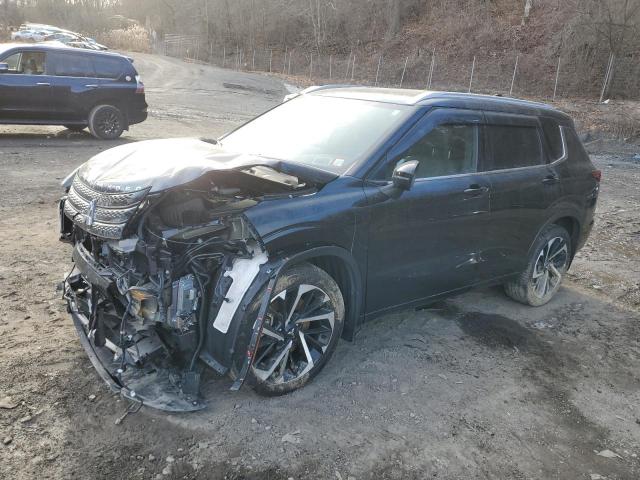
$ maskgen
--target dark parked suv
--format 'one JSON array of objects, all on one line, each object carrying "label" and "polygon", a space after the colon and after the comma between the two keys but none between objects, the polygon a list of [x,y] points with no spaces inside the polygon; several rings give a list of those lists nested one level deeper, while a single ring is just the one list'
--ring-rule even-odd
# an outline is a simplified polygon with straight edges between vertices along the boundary
[{"label": "dark parked suv", "polygon": [[145,101],[144,87],[130,59],[119,54],[84,50],[68,47],[43,44],[32,45],[20,44],[0,44],[0,124],[21,124],[62,125],[69,129],[78,131],[88,127],[93,135],[102,139],[116,139],[131,125],[144,121],[147,116],[147,105]]},{"label": "dark parked suv", "polygon": [[531,306],[543,305],[553,297],[575,254],[585,242],[592,227],[600,179],[577,137],[571,118],[546,105],[505,98],[465,94],[345,87],[311,88],[216,141],[189,139],[156,140],[124,145],[102,152],[73,172],[63,184],[68,192],[60,202],[62,240],[72,244],[74,265],[64,284],[65,296],[84,347],[103,378],[124,395],[167,410],[194,410],[204,405],[198,395],[201,372],[207,369],[231,376],[235,390],[247,379],[262,394],[282,394],[303,386],[324,367],[340,337],[351,339],[364,321],[394,310],[419,306],[472,287],[502,283],[511,298]]}]

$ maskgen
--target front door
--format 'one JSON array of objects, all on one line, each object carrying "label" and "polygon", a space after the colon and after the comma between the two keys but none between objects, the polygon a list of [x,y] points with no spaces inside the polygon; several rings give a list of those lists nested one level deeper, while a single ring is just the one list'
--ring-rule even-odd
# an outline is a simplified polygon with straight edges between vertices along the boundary
[{"label": "front door", "polygon": [[[476,283],[482,277],[481,256],[485,241],[485,230],[489,209],[490,186],[485,176],[477,173],[478,161],[482,151],[480,129],[483,119],[482,112],[441,108],[430,111],[390,152],[385,163],[373,174],[365,191],[370,203],[368,270],[366,309],[369,314],[418,301]],[[382,184],[389,181],[394,168],[399,164],[412,160],[418,160],[415,185],[395,198],[388,198],[381,193]]]},{"label": "front door", "polygon": [[6,121],[47,121],[52,113],[51,102],[51,79],[45,73],[46,53],[30,50],[14,51],[0,61],[9,65],[9,71],[5,73],[0,73],[0,119]]}]

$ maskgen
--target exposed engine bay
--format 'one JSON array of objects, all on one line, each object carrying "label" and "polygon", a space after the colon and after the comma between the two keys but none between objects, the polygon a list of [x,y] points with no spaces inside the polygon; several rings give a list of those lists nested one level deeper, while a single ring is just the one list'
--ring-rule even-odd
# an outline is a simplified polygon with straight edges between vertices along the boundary
[{"label": "exposed engine bay", "polygon": [[204,365],[221,374],[228,373],[239,360],[247,356],[246,346],[236,347],[237,326],[230,330],[231,321],[240,308],[246,308],[247,292],[259,276],[264,280],[275,271],[259,236],[243,212],[266,199],[313,193],[314,186],[267,166],[259,165],[224,171],[212,171],[188,183],[155,193],[146,188],[129,191],[90,184],[79,171],[61,202],[61,240],[73,244],[74,267],[64,281],[64,293],[82,341],[94,364],[105,380],[128,397],[160,409],[175,411],[195,410],[205,406],[198,393]]}]

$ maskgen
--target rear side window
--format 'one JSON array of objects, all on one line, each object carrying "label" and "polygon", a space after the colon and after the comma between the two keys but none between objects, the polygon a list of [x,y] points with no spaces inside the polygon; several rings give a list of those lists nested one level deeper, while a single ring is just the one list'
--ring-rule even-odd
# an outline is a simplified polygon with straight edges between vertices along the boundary
[{"label": "rear side window", "polygon": [[86,55],[82,55],[66,53],[56,53],[50,55],[51,74],[58,76],[81,77],[94,77],[95,75],[93,64],[90,57]]},{"label": "rear side window", "polygon": [[551,157],[554,161],[561,158],[564,152],[563,143],[560,127],[556,121],[552,119],[541,116],[540,120],[547,143],[549,145]]},{"label": "rear side window", "polygon": [[488,125],[486,128],[488,140],[491,150],[491,155],[488,156],[484,166],[484,171],[507,169],[539,165],[544,163],[539,133],[537,127],[524,126]]},{"label": "rear side window", "polygon": [[97,78],[115,79],[119,78],[122,74],[124,69],[123,61],[117,58],[99,57],[94,57],[93,62]]}]

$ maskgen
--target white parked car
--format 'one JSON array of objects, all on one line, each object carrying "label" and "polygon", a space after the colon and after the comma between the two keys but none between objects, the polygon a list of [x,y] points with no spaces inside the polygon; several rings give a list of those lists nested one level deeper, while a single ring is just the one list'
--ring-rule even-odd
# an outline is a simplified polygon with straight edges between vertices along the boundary
[{"label": "white parked car", "polygon": [[15,41],[33,42],[52,41],[60,42],[68,46],[93,50],[108,50],[108,47],[99,43],[93,38],[86,37],[78,33],[50,25],[40,24],[26,23],[21,25],[18,31],[12,33],[11,38]]},{"label": "white parked car", "polygon": [[46,36],[50,35],[51,32],[43,30],[20,30],[11,34],[11,39],[16,41],[33,42],[39,42],[44,40]]},{"label": "white parked car", "polygon": [[58,41],[62,43],[67,43],[73,41],[78,41],[80,40],[79,36],[71,33],[63,32],[54,32],[47,35],[44,40],[47,41]]}]

